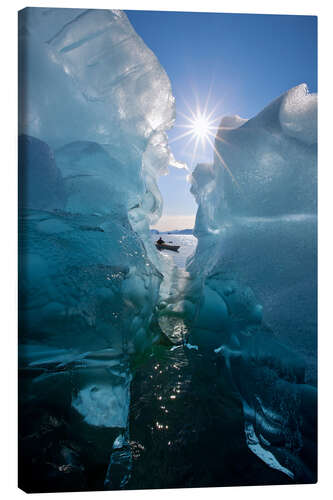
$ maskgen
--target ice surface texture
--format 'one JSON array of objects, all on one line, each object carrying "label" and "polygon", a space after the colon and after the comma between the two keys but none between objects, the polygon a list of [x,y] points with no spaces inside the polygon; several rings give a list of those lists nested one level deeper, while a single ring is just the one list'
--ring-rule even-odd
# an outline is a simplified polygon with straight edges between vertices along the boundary
[{"label": "ice surface texture", "polygon": [[105,461],[119,432],[127,433],[130,378],[129,357],[139,355],[159,339],[159,330],[150,327],[158,299],[162,275],[157,266],[161,259],[151,240],[148,226],[161,215],[162,201],[156,181],[174,159],[168,148],[166,130],[174,123],[175,107],[169,79],[157,59],[135,32],[123,11],[28,8],[19,13],[19,154],[20,194],[19,251],[20,279],[19,287],[20,365],[24,373],[32,373],[32,386],[22,384],[20,399],[23,421],[32,395],[39,420],[48,415],[50,405],[55,405],[51,414],[61,420],[70,418],[83,443],[87,436],[99,440],[98,428],[110,429],[99,449]]},{"label": "ice surface texture", "polygon": [[317,307],[317,253],[316,242],[317,220],[317,96],[308,92],[306,85],[302,84],[288,91],[249,121],[236,116],[223,118],[215,141],[216,151],[214,164],[198,164],[192,175],[192,191],[198,203],[195,231],[198,241],[197,251],[188,263],[187,270],[194,276],[200,273],[202,277],[202,292],[193,317],[192,342],[208,352],[213,351],[224,359],[234,385],[241,395],[246,424],[245,429],[249,447],[269,465],[286,473],[298,481],[315,481],[316,413],[316,371]]},{"label": "ice surface texture", "polygon": [[299,85],[277,99],[251,120],[245,121],[229,117],[222,119],[215,143],[217,151],[214,167],[199,164],[193,174],[192,181],[192,191],[199,203],[199,208],[203,209],[203,199],[206,208],[201,216],[205,218],[202,223],[197,219],[196,231],[200,231],[201,226],[210,229],[218,228],[228,212],[232,215],[269,217],[295,213],[316,213],[317,168],[317,142],[316,138],[317,124],[317,103],[316,96],[308,93],[306,85]]},{"label": "ice surface texture", "polygon": [[20,13],[20,37],[22,44],[21,91],[25,101],[22,108],[21,131],[29,135],[37,136],[55,148],[76,140],[86,140],[109,144],[122,138],[132,145],[131,151],[135,155],[135,147],[141,147],[155,131],[164,132],[174,119],[174,101],[169,80],[157,59],[135,32],[124,13],[119,11],[96,10],[29,8]]},{"label": "ice surface texture", "polygon": [[[306,356],[312,368],[315,357],[316,333],[316,231],[317,225],[316,208],[317,204],[316,95],[309,94],[305,85],[299,85],[278,98],[254,118],[243,123],[239,120],[223,119],[216,140],[217,153],[213,165],[199,164],[192,175],[192,191],[196,197],[198,204],[195,232],[199,239],[196,257],[189,266],[193,272],[203,268],[206,274],[226,273],[251,287],[263,309],[263,317],[283,340],[289,342]],[[313,370],[310,377],[315,378]]]},{"label": "ice surface texture", "polygon": [[96,142],[103,145],[112,158],[122,162],[118,169],[117,181],[111,171],[113,185],[123,182],[124,175],[130,206],[143,202],[147,191],[146,180],[149,185],[147,196],[155,201],[155,210],[159,216],[161,200],[154,182],[154,175],[164,173],[168,165],[173,159],[168,147],[165,131],[174,121],[175,107],[169,79],[157,59],[134,31],[125,14],[121,11],[29,8],[20,12],[20,79],[19,83],[20,109],[19,129],[20,133],[35,137],[45,142],[54,150],[76,141]]},{"label": "ice surface texture", "polygon": [[[174,121],[174,102],[168,77],[153,54],[134,31],[125,14],[119,11],[27,8],[20,13],[20,143],[21,209],[42,210],[48,213],[22,212],[22,257],[24,261],[22,281],[25,333],[59,345],[82,346],[83,342],[74,341],[74,316],[97,333],[105,315],[117,317],[119,330],[131,331],[130,322],[134,321],[135,334],[144,331],[156,301],[161,276],[149,259],[150,237],[146,249],[137,234],[147,231],[150,222],[160,216],[162,201],[156,183],[156,176],[165,172],[172,157],[169,151],[165,131]],[[110,330],[98,343],[106,347],[114,347],[115,335]],[[31,288],[34,281],[34,292],[43,297],[40,310],[29,306],[35,300]],[[70,332],[56,326],[52,334],[51,317],[67,324]],[[128,309],[123,324],[119,317],[126,302]],[[148,292],[150,301],[144,299]],[[73,298],[73,286],[77,294]]]}]

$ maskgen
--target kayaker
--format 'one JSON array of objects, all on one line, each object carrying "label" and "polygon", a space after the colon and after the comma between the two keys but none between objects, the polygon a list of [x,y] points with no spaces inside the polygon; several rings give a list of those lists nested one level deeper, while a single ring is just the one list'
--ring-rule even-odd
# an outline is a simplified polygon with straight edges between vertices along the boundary
[{"label": "kayaker", "polygon": [[156,243],[160,245],[165,244],[165,241],[160,237],[157,241]]}]

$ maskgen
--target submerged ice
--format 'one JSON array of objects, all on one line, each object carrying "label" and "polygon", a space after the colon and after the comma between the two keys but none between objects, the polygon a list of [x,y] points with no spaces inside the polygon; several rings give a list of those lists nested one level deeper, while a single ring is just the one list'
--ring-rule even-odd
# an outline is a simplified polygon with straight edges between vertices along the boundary
[{"label": "submerged ice", "polygon": [[[103,464],[105,488],[125,487],[129,480],[132,463],[129,426],[130,386],[136,364],[142,360],[155,342],[168,347],[178,342],[177,321],[187,324],[183,341],[194,371],[210,373],[215,362],[223,361],[230,388],[241,401],[247,446],[267,464],[300,482],[315,480],[316,365],[316,99],[303,84],[288,91],[251,120],[224,116],[217,137],[214,164],[198,164],[191,177],[191,190],[198,204],[195,229],[198,245],[185,270],[174,267],[173,262],[156,251],[148,229],[162,214],[162,198],[157,185],[158,176],[165,174],[170,164],[178,166],[168,147],[166,132],[175,118],[175,102],[166,73],[121,11],[27,8],[20,13],[19,30],[20,58],[19,214],[20,316],[20,368],[26,377],[20,386],[20,404],[27,409],[33,396],[36,416],[52,414],[47,421],[56,427],[60,421],[69,422],[74,437],[88,449],[94,443],[93,464]],[[81,474],[72,454],[66,454],[66,465]],[[64,456],[64,446],[59,442],[59,455]]]}]

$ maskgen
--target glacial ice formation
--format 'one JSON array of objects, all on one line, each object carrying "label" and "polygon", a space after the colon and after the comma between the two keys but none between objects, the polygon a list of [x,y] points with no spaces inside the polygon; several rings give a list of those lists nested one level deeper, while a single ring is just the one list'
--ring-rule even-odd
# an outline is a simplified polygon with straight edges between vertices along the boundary
[{"label": "glacial ice formation", "polygon": [[[28,8],[19,13],[19,104],[20,240],[19,247],[20,287],[20,368],[38,374],[32,384],[21,391],[21,405],[27,404],[32,393],[38,406],[47,413],[48,397],[58,405],[58,413],[68,412],[68,400],[74,420],[91,427],[115,429],[105,441],[105,448],[110,451],[120,430],[127,433],[130,377],[129,370],[130,357],[142,353],[159,339],[161,329],[151,326],[162,280],[163,260],[151,242],[148,226],[160,217],[163,202],[156,183],[157,176],[166,173],[169,163],[176,162],[168,148],[166,131],[174,122],[175,106],[169,79],[155,56],[135,32],[123,11]],[[44,391],[46,383],[52,390]]]},{"label": "glacial ice formation", "polygon": [[197,253],[188,268],[194,273],[201,269],[216,283],[219,273],[223,273],[223,279],[237,279],[250,286],[263,310],[263,318],[273,329],[280,339],[292,346],[307,357],[312,369],[308,376],[314,381],[315,373],[313,364],[316,339],[316,234],[317,228],[316,205],[316,160],[316,96],[308,93],[306,85],[299,85],[277,99],[254,118],[232,128],[225,128],[223,119],[215,144],[217,151],[213,165],[198,165],[192,176],[192,191],[198,203],[195,231],[198,238]]},{"label": "glacial ice formation", "polygon": [[213,164],[198,164],[192,175],[192,190],[198,204],[195,231],[198,241],[196,252],[188,262],[187,271],[194,276],[201,272],[202,280],[201,299],[197,301],[190,338],[202,349],[211,350],[223,358],[228,368],[232,383],[242,398],[246,432],[249,447],[272,467],[285,471],[292,477],[313,480],[315,467],[316,415],[316,367],[316,313],[317,262],[316,237],[317,226],[316,171],[317,162],[316,137],[317,96],[308,92],[306,85],[302,84],[288,91],[250,120],[228,117],[222,120],[215,142],[216,152]]},{"label": "glacial ice formation", "polygon": [[155,178],[165,172],[172,157],[167,145],[166,130],[174,121],[174,102],[168,77],[153,54],[134,31],[123,11],[27,8],[20,13],[20,174],[20,202],[22,211],[22,246],[24,262],[22,280],[24,312],[22,322],[28,334],[60,346],[70,345],[73,350],[73,334],[77,323],[77,346],[84,346],[82,325],[87,325],[88,336],[96,335],[99,348],[119,348],[123,341],[105,325],[117,320],[129,337],[129,349],[133,343],[141,345],[157,299],[161,275],[156,268],[156,252],[149,252],[150,239],[142,236],[152,222],[161,215],[162,202]]}]

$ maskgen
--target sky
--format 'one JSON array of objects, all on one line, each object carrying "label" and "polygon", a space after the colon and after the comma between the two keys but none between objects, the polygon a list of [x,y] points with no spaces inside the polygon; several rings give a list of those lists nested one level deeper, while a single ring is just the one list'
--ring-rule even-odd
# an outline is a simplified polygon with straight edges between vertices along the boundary
[{"label": "sky", "polygon": [[[133,27],[157,57],[169,76],[176,101],[176,120],[174,128],[168,132],[170,147],[176,159],[186,163],[191,172],[198,162],[213,162],[213,150],[209,143],[199,146],[194,154],[194,141],[189,142],[190,136],[178,138],[189,130],[183,127],[190,124],[186,118],[199,107],[202,111],[207,103],[207,112],[214,111],[213,118],[217,120],[213,125],[218,125],[221,116],[237,114],[244,118],[252,118],[274,99],[289,89],[303,82],[307,83],[310,92],[317,92],[317,18],[312,16],[299,16],[169,12],[147,11],[125,11]],[[164,201],[163,217],[155,227],[164,230],[192,227],[197,206],[189,190],[188,171],[171,167],[169,175],[160,177],[159,185]]]}]

